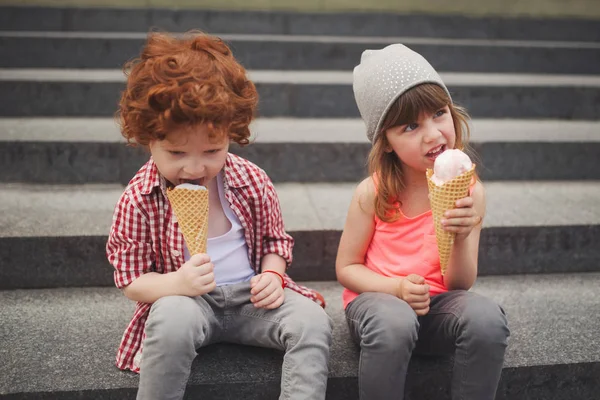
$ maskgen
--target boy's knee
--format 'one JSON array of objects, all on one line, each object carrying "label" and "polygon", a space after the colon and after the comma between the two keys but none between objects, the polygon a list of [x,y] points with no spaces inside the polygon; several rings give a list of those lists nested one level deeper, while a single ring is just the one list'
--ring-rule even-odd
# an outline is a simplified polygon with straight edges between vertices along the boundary
[{"label": "boy's knee", "polygon": [[323,309],[323,308],[311,301],[307,306],[297,310],[292,317],[286,320],[284,331],[297,341],[304,341],[325,342],[330,343],[332,335],[332,323],[331,319]]},{"label": "boy's knee", "polygon": [[162,342],[185,342],[186,339],[193,340],[192,332],[194,323],[198,320],[198,307],[194,299],[184,296],[166,296],[156,301],[152,306],[148,320],[146,324],[146,336]]},{"label": "boy's knee", "polygon": [[195,300],[186,296],[165,296],[156,301],[151,307],[150,318],[178,318],[180,315],[182,320],[187,315],[191,315],[197,312],[197,305]]},{"label": "boy's knee", "polygon": [[308,332],[320,332],[329,336],[331,335],[332,327],[332,323],[330,318],[323,308],[319,306],[315,303],[314,305],[302,311],[301,315],[298,319],[299,324],[295,325],[297,330]]},{"label": "boy's knee", "polygon": [[332,321],[328,314],[323,310],[323,308],[317,305],[317,307],[314,307],[312,311],[309,315],[307,321],[307,326],[310,331],[314,332],[318,332],[326,336],[330,339],[332,334]]}]

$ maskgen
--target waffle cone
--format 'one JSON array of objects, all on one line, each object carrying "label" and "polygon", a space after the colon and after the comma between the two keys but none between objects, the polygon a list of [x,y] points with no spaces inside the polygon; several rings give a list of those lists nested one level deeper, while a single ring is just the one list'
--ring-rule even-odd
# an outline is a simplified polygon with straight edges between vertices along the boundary
[{"label": "waffle cone", "polygon": [[447,182],[440,186],[436,185],[431,179],[434,170],[428,169],[426,173],[430,197],[430,203],[433,216],[439,255],[442,275],[444,275],[450,258],[451,252],[455,237],[455,233],[445,231],[440,222],[445,211],[455,208],[456,201],[467,196],[469,192],[469,187],[475,172],[475,164],[470,170]]},{"label": "waffle cone", "polygon": [[209,195],[208,190],[193,190],[185,188],[168,189],[167,196],[177,219],[179,227],[191,256],[200,253],[206,253],[207,249],[208,222],[209,202]]}]

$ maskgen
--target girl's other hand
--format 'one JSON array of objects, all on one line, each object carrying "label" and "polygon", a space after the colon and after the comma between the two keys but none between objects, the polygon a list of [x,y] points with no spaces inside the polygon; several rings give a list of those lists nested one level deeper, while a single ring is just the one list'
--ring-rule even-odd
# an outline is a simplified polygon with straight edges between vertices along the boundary
[{"label": "girl's other hand", "polygon": [[429,285],[425,283],[424,277],[416,274],[411,274],[404,278],[402,278],[398,287],[397,297],[407,302],[419,317],[425,315],[429,312],[430,299],[429,290],[430,289]]}]

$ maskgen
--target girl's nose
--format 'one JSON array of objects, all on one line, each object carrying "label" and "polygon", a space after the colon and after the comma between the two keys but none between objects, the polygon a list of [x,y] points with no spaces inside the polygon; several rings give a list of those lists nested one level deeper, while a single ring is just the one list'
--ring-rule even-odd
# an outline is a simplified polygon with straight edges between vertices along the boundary
[{"label": "girl's nose", "polygon": [[424,131],[423,140],[427,143],[434,142],[441,136],[441,132],[440,131],[435,124],[429,124],[424,127]]}]

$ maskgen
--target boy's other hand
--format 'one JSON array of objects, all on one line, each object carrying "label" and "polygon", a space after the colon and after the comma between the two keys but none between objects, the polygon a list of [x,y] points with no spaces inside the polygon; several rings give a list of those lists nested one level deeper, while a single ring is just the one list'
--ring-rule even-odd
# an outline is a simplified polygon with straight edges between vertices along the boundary
[{"label": "boy's other hand", "polygon": [[256,308],[275,309],[282,305],[285,297],[281,279],[276,274],[270,273],[262,273],[251,278],[251,297],[250,299]]},{"label": "boy's other hand", "polygon": [[401,280],[397,292],[397,297],[407,302],[419,317],[425,315],[429,312],[430,299],[429,290],[429,285],[425,283],[425,279],[421,276],[416,274],[411,274]]},{"label": "boy's other hand", "polygon": [[181,294],[186,296],[193,297],[200,296],[210,292],[216,288],[215,276],[213,272],[214,266],[210,261],[210,257],[206,254],[197,254],[193,256],[178,269],[175,273],[178,274],[178,284]]}]

